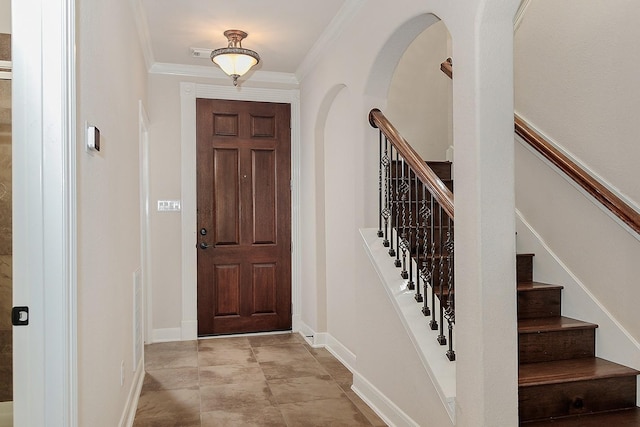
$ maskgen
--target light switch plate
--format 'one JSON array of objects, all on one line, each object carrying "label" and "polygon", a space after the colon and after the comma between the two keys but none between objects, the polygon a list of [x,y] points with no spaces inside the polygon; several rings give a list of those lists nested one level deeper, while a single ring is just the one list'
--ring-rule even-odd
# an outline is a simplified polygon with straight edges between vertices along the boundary
[{"label": "light switch plate", "polygon": [[87,146],[87,150],[92,151],[100,151],[100,130],[95,126],[91,125],[87,125],[87,138],[86,142]]},{"label": "light switch plate", "polygon": [[157,211],[160,212],[177,212],[181,210],[181,202],[178,200],[158,200],[157,203]]}]

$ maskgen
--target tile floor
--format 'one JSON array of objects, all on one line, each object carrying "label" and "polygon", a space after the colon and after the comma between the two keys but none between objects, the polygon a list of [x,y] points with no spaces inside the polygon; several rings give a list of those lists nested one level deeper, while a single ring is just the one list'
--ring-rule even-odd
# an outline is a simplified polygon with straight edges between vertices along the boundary
[{"label": "tile floor", "polygon": [[13,419],[12,402],[0,402],[0,427],[13,427]]},{"label": "tile floor", "polygon": [[325,349],[315,349],[307,345],[299,334],[287,334],[217,338],[194,341],[151,344],[145,347],[145,364],[146,374],[133,427],[142,427],[281,426],[291,427],[320,426],[385,426],[384,422],[351,390],[352,374]]}]

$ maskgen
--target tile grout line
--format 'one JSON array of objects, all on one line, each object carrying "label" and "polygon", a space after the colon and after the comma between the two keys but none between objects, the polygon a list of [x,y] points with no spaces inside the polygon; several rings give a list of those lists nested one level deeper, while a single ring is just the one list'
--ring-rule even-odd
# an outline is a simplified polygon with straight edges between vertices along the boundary
[{"label": "tile grout line", "polygon": [[282,418],[284,422],[286,427],[289,427],[289,424],[286,419],[280,407],[280,403],[278,400],[271,387],[271,385],[263,369],[262,364],[258,359],[253,345],[249,339],[250,347],[253,355],[265,379],[265,383],[266,383],[273,398],[276,403],[276,407]]}]

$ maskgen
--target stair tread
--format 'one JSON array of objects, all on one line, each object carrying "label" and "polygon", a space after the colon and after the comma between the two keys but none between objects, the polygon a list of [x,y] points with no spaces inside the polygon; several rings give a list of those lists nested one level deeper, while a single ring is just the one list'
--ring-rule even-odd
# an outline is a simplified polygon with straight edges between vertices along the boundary
[{"label": "stair tread", "polygon": [[519,386],[532,386],[553,384],[594,379],[618,377],[633,376],[640,374],[640,372],[632,368],[599,358],[596,357],[592,358],[585,358],[523,364],[519,365]]},{"label": "stair tread", "polygon": [[586,414],[578,416],[565,417],[548,420],[542,420],[520,423],[524,427],[534,427],[551,425],[557,427],[599,427],[603,426],[622,427],[640,426],[640,408],[635,407],[633,408],[607,412]]},{"label": "stair tread", "polygon": [[518,320],[518,333],[534,333],[556,331],[576,329],[594,329],[598,327],[596,324],[585,322],[575,319],[562,316],[555,316],[551,317],[542,317]]},{"label": "stair tread", "polygon": [[527,291],[546,290],[550,290],[563,289],[565,286],[554,284],[550,284],[539,282],[532,281],[534,282],[521,282],[517,284],[517,291]]}]

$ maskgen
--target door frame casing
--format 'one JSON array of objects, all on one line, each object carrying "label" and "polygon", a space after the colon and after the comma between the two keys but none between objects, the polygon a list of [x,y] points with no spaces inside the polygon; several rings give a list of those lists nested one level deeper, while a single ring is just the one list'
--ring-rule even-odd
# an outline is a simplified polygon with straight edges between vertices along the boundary
[{"label": "door frame casing", "polygon": [[76,119],[75,0],[23,0],[12,2],[12,62],[13,67],[12,138],[16,143],[12,144],[13,190],[13,304],[30,306],[29,326],[13,327],[14,358],[14,424],[24,426],[77,426],[77,329],[76,164]]},{"label": "door frame casing", "polygon": [[300,293],[301,289],[300,254],[300,221],[299,213],[300,187],[300,98],[298,89],[280,89],[242,88],[241,92],[236,87],[180,82],[181,108],[181,187],[182,201],[181,224],[182,303],[181,340],[197,340],[197,220],[196,207],[197,203],[196,164],[196,98],[262,102],[289,103],[291,107],[291,234],[293,248],[291,262],[292,331],[299,331],[301,302]]}]

